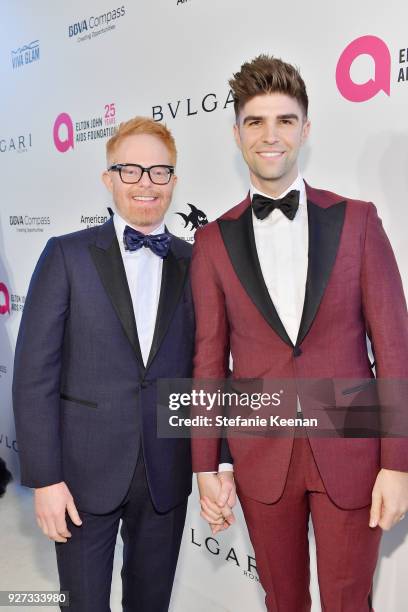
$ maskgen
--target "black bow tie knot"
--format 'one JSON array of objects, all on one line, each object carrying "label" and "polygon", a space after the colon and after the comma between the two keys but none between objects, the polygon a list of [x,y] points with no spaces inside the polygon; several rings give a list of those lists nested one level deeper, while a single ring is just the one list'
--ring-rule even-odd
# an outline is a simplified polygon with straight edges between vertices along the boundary
[{"label": "black bow tie knot", "polygon": [[293,220],[297,212],[299,205],[299,198],[300,192],[297,190],[293,190],[280,199],[275,199],[269,198],[260,194],[254,194],[252,201],[252,205],[253,211],[256,217],[261,220],[265,219],[275,209],[279,209],[288,219]]},{"label": "black bow tie knot", "polygon": [[166,257],[170,247],[171,239],[171,235],[166,233],[156,234],[148,234],[146,235],[126,225],[124,232],[123,239],[126,251],[136,251],[143,247],[149,248],[153,253],[162,258]]}]

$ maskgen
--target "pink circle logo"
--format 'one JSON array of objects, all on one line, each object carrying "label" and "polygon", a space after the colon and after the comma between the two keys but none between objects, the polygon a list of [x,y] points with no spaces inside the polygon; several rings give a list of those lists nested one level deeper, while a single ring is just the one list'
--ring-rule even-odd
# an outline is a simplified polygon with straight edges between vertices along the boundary
[{"label": "pink circle logo", "polygon": [[[353,41],[348,45],[339,58],[336,70],[336,82],[339,90],[343,97],[352,102],[363,102],[372,98],[382,91],[389,96],[390,92],[391,66],[391,58],[389,50],[385,42],[376,36],[367,35],[359,38]],[[350,72],[351,66],[356,58],[361,55],[368,55],[373,58],[375,65],[375,75],[364,83],[360,84],[356,83],[351,79]]]},{"label": "pink circle logo", "polygon": [[[67,152],[70,148],[74,149],[74,134],[73,123],[71,117],[66,113],[61,113],[56,119],[54,124],[53,131],[53,137],[55,146],[59,152],[63,153]],[[66,138],[62,139],[60,135],[60,130],[62,126],[65,126],[67,134]]]},{"label": "pink circle logo", "polygon": [[8,290],[5,284],[1,282],[0,283],[0,295],[4,295],[4,299],[0,301],[0,315],[8,313],[10,314],[10,298]]}]

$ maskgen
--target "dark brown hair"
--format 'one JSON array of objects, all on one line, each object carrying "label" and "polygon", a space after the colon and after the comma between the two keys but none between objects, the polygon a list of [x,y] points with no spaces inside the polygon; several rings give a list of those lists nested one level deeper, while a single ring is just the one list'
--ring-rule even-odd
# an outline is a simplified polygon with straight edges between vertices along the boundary
[{"label": "dark brown hair", "polygon": [[274,93],[282,93],[296,99],[304,111],[306,118],[308,111],[308,98],[305,84],[297,68],[277,58],[265,54],[261,54],[249,62],[244,63],[241,67],[239,72],[235,73],[229,83],[233,93],[235,114],[237,118],[242,107],[252,98],[259,95]]}]

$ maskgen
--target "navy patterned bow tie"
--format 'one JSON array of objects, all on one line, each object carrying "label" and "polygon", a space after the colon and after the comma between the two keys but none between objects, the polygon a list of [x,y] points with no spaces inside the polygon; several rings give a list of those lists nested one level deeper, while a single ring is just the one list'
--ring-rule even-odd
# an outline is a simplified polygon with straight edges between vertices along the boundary
[{"label": "navy patterned bow tie", "polygon": [[255,215],[258,219],[262,220],[269,216],[270,213],[275,209],[280,209],[285,214],[288,219],[293,220],[299,207],[299,196],[300,192],[297,190],[293,190],[280,199],[272,199],[259,194],[254,194],[252,201],[252,207]]},{"label": "navy patterned bow tie", "polygon": [[156,234],[148,234],[146,235],[126,225],[124,232],[123,238],[126,250],[131,251],[136,251],[143,247],[148,248],[159,257],[164,258],[167,256],[170,246],[172,236],[166,233]]}]

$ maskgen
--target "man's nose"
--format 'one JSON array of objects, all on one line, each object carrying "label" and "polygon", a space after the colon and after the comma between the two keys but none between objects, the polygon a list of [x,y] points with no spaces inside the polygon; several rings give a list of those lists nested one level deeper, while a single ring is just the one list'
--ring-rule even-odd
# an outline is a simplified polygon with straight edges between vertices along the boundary
[{"label": "man's nose", "polygon": [[273,123],[266,123],[264,127],[263,136],[263,141],[269,143],[267,144],[272,144],[277,142],[279,139],[278,131],[276,125]]}]

